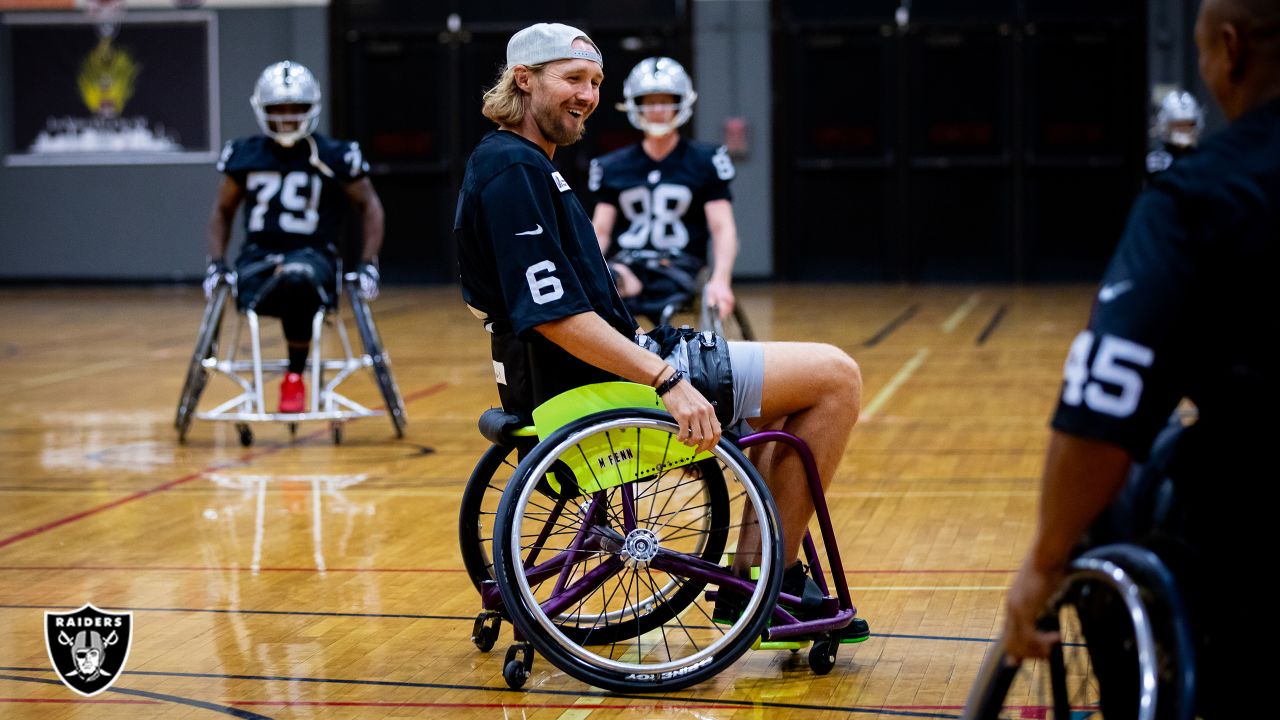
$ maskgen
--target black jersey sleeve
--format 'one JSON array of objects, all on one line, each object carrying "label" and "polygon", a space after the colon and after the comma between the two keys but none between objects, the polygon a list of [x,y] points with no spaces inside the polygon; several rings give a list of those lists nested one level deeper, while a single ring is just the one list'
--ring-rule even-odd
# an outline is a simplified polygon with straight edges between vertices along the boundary
[{"label": "black jersey sleeve", "polygon": [[588,180],[588,188],[593,198],[596,203],[606,203],[617,207],[619,203],[619,189],[609,184],[606,177],[609,164],[605,158],[595,158],[590,161]]},{"label": "black jersey sleeve", "polygon": [[216,169],[241,185],[244,185],[247,174],[256,161],[257,150],[249,137],[231,140],[225,143],[216,165]]},{"label": "black jersey sleeve", "polygon": [[367,175],[369,168],[358,142],[335,140],[322,137],[317,144],[321,161],[334,173],[334,178],[345,184],[357,181]]},{"label": "black jersey sleeve", "polygon": [[736,170],[725,146],[719,146],[705,156],[706,160],[704,193],[707,201],[720,200],[733,200],[729,184],[736,174]]},{"label": "black jersey sleeve", "polygon": [[1073,435],[1112,442],[1125,448],[1137,459],[1144,459],[1154,438],[1186,391],[1190,368],[1184,367],[1187,344],[1195,341],[1191,313],[1197,266],[1186,210],[1167,193],[1152,189],[1139,197],[1097,294],[1088,327],[1073,340],[1065,365],[1062,390],[1052,426]]},{"label": "black jersey sleeve", "polygon": [[593,309],[573,266],[565,254],[558,219],[560,215],[547,172],[525,164],[516,164],[503,171],[487,183],[480,195],[483,219],[491,237],[502,292],[514,331],[525,340],[535,326]]}]

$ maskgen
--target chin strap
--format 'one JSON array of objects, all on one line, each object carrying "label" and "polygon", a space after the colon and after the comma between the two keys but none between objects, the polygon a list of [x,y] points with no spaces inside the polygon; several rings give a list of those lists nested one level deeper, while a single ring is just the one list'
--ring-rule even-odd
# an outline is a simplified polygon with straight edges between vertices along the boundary
[{"label": "chin strap", "polygon": [[311,135],[307,135],[305,139],[309,145],[310,150],[309,163],[327,177],[331,178],[335,178],[335,173],[320,159],[317,144]]}]

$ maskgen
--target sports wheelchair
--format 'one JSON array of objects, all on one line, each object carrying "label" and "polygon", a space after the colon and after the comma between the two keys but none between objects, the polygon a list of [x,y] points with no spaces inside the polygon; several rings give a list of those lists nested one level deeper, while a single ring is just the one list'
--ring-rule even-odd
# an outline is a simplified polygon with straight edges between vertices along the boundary
[{"label": "sports wheelchair", "polygon": [[1043,629],[1060,632],[1061,642],[1054,647],[1048,661],[1028,661],[1016,666],[1004,651],[1003,637],[986,657],[962,717],[971,720],[986,720],[1021,712],[1014,717],[1073,718],[1082,716],[1146,720],[1192,720],[1196,711],[1196,644],[1191,632],[1188,609],[1181,590],[1165,561],[1152,548],[1131,542],[1140,537],[1172,558],[1186,551],[1180,544],[1169,540],[1182,535],[1185,509],[1179,505],[1168,471],[1184,424],[1176,412],[1154,443],[1146,463],[1134,465],[1123,490],[1087,532],[1065,578],[1040,621]]},{"label": "sports wheelchair", "polygon": [[[491,444],[470,476],[461,503],[459,525],[461,555],[484,608],[473,623],[472,642],[486,653],[496,644],[503,618],[515,625],[515,641],[504,657],[503,677],[512,689],[522,687],[531,671],[534,649],[567,674],[592,685],[619,692],[666,692],[693,685],[715,675],[751,648],[800,650],[811,644],[807,660],[814,673],[825,674],[833,669],[840,644],[866,640],[849,630],[855,614],[813,456],[801,439],[784,432],[766,431],[740,437],[724,436],[711,451],[700,453],[678,441],[678,429],[649,386],[615,382],[584,386],[558,395],[534,410],[532,427],[497,408],[485,412],[478,425]],[[799,606],[801,598],[780,592],[784,560],[776,505],[761,477],[742,451],[769,442],[785,443],[803,458],[834,588],[829,585],[813,538],[807,534],[803,544],[810,570],[823,593],[822,605],[802,619],[785,608]],[[761,550],[751,580],[737,576],[732,565],[746,526],[757,527]],[[721,598],[727,607],[732,600],[737,613],[717,613]]]},{"label": "sports wheelchair", "polygon": [[[357,293],[359,279],[355,273],[345,273],[338,295],[347,296],[365,354],[355,356],[339,311],[341,296],[331,306],[318,309],[312,320],[312,340],[307,369],[311,387],[308,410],[301,413],[268,413],[264,392],[264,374],[281,374],[287,369],[287,360],[267,360],[262,357],[259,315],[252,309],[244,311],[229,344],[222,345],[222,319],[235,288],[224,280],[219,282],[206,306],[178,404],[174,424],[180,442],[184,442],[193,419],[234,422],[242,446],[249,447],[254,438],[250,423],[286,422],[291,436],[295,436],[299,421],[330,421],[333,443],[341,444],[344,423],[350,419],[385,414],[390,418],[397,439],[403,437],[407,418],[399,389],[392,374],[390,358],[383,345],[367,302]],[[366,408],[337,391],[339,385],[361,368],[371,368],[386,408],[384,412]],[[197,412],[197,406],[211,374],[218,373],[232,380],[242,392],[206,412]],[[343,352],[342,358],[322,358],[322,330],[327,324],[335,329]],[[241,348],[241,332],[248,327],[250,359],[237,359],[236,354]]]},{"label": "sports wheelchair", "polygon": [[[696,274],[690,273],[673,260],[678,256],[671,253],[646,249],[621,251],[610,259],[610,263],[622,263],[631,268],[647,287],[639,296],[624,299],[632,314],[645,317],[655,325],[672,325],[671,319],[679,313],[694,312],[699,316],[695,327],[709,329],[727,339],[753,341],[757,339],[741,305],[737,304],[727,318],[721,319],[717,307],[705,302],[706,268]],[[649,292],[650,287],[657,287],[657,292]]]},{"label": "sports wheelchair", "polygon": [[1003,639],[987,654],[962,716],[967,720],[1032,717],[1059,720],[1084,716],[1117,719],[1156,720],[1191,720],[1195,715],[1196,654],[1182,596],[1168,568],[1151,550],[1135,545],[1120,543],[1098,547],[1076,559],[1041,621],[1041,628],[1062,634],[1047,661],[1025,661],[1016,665],[1004,650]]}]

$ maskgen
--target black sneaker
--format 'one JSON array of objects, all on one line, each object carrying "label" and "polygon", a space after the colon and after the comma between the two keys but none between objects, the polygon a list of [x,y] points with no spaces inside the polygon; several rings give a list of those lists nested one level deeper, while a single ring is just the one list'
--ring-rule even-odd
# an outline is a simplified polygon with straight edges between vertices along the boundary
[{"label": "black sneaker", "polygon": [[724,625],[733,625],[741,616],[745,609],[746,599],[731,590],[721,588],[717,593],[712,614],[712,621],[717,624]]},{"label": "black sneaker", "polygon": [[858,617],[854,617],[848,626],[842,629],[834,631],[833,635],[835,639],[842,643],[857,643],[866,640],[870,635],[869,625],[865,619]]},{"label": "black sneaker", "polygon": [[781,592],[789,594],[800,598],[800,606],[791,609],[797,610],[797,618],[802,620],[809,619],[805,615],[814,615],[821,610],[822,602],[825,596],[818,584],[809,574],[807,569],[802,562],[798,561],[785,570],[781,585]]}]

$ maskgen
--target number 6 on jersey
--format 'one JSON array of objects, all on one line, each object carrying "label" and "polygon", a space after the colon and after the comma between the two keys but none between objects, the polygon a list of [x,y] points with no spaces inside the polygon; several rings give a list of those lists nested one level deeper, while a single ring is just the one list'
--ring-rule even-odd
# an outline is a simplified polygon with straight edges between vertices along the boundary
[{"label": "number 6 on jersey", "polygon": [[[549,260],[544,260],[528,267],[526,271],[525,276],[531,292],[532,299],[539,305],[559,299],[564,295],[563,287],[559,279],[552,274],[557,267]],[[538,273],[547,273],[544,277],[539,278]]]}]

